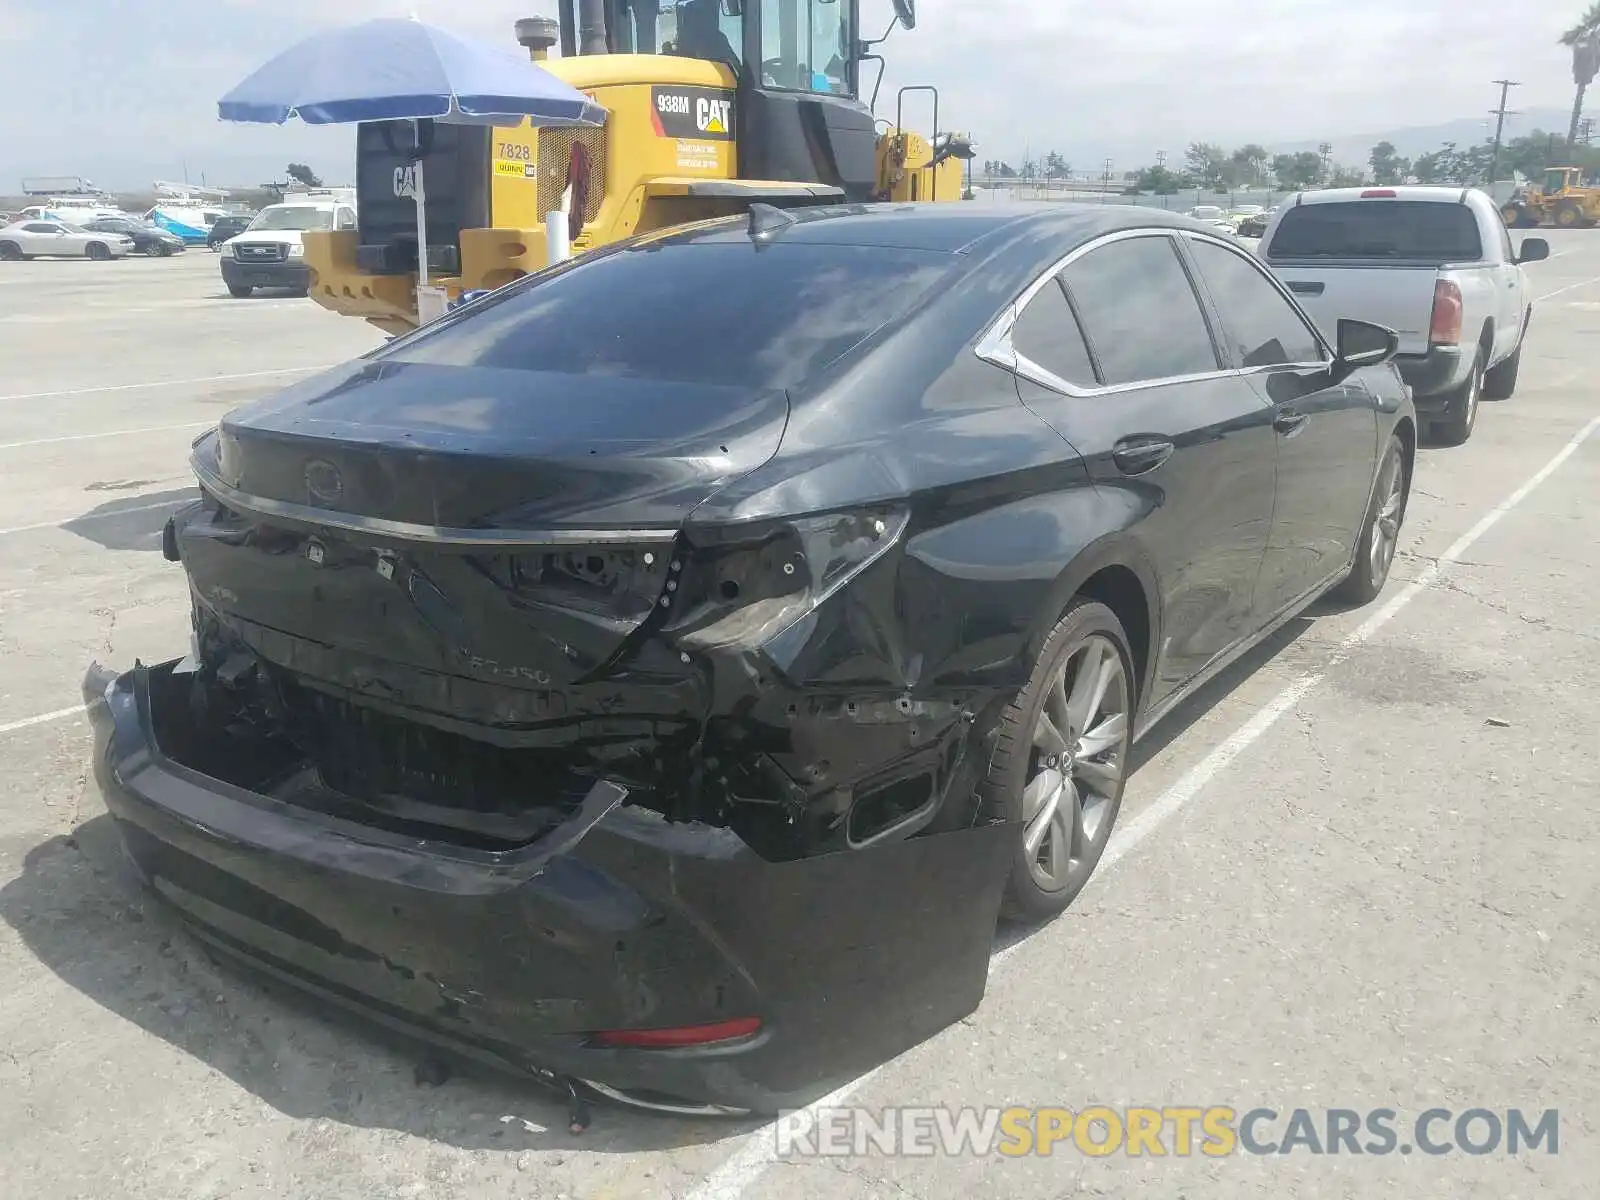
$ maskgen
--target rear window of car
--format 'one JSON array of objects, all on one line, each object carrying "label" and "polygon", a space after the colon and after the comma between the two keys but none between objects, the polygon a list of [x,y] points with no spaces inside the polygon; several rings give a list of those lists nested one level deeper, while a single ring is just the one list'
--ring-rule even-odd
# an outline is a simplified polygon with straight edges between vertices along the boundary
[{"label": "rear window of car", "polygon": [[905,315],[950,271],[955,259],[946,253],[855,246],[755,244],[743,239],[737,242],[652,242],[598,257],[543,279],[534,277],[388,347],[373,356],[408,362],[635,378],[766,390],[790,387],[814,375],[885,326]]},{"label": "rear window of car", "polygon": [[1269,260],[1312,257],[1323,258],[1395,259],[1438,263],[1479,259],[1483,251],[1476,218],[1467,206],[1459,203],[1391,200],[1355,201],[1298,205],[1285,210],[1266,253]]}]

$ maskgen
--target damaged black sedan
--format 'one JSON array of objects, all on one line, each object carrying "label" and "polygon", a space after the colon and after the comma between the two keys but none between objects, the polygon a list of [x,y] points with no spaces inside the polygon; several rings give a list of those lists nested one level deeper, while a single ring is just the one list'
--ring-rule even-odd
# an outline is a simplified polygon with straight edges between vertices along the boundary
[{"label": "damaged black sedan", "polygon": [[1133,740],[1204,680],[1331,588],[1362,602],[1384,586],[1409,492],[1416,424],[1386,330],[1347,321],[1334,348],[1253,258],[1197,223],[1142,208],[971,205],[771,210],[645,236],[513,284],[342,367],[230,415],[193,447],[201,498],[168,525],[167,554],[185,569],[194,606],[191,653],[92,689],[105,743],[97,759],[109,806],[144,877],[210,943],[280,978],[467,1055],[637,1103],[770,1111],[814,1098],[966,1014],[980,1002],[998,913],[1040,920],[1067,906],[1093,872],[1118,814]]}]

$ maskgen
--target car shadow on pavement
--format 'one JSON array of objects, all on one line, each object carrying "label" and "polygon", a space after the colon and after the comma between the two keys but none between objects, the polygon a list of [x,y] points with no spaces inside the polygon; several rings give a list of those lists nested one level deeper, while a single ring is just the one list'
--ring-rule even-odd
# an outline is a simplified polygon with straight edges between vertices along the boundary
[{"label": "car shadow on pavement", "polygon": [[1266,639],[1202,686],[1138,743],[1130,756],[1133,774],[1164,750],[1258,670],[1281,653],[1314,626],[1316,617],[1340,611],[1327,600],[1320,600],[1303,614],[1290,620]]},{"label": "car shadow on pavement", "polygon": [[63,524],[61,528],[111,550],[160,552],[162,548],[162,531],[169,516],[177,508],[199,498],[197,488],[189,487],[160,493],[149,493],[106,502]]},{"label": "car shadow on pavement", "polygon": [[442,1058],[432,1049],[383,1031],[228,962],[216,960],[140,882],[125,858],[113,820],[102,812],[66,836],[54,836],[27,851],[20,873],[0,889],[0,915],[42,965],[71,987],[129,1024],[127,1070],[151,1063],[140,1030],[197,1059],[286,1116],[403,1133],[468,1150],[626,1153],[677,1148],[731,1138],[760,1124],[750,1119],[690,1119],[642,1114],[597,1103],[587,1132],[571,1134],[566,1104],[537,1085],[470,1063]]},{"label": "car shadow on pavement", "polygon": [[206,295],[204,299],[235,304],[272,299],[295,299],[308,298],[295,288],[287,287],[278,288],[270,287],[258,287],[248,296],[236,297],[224,289]]}]

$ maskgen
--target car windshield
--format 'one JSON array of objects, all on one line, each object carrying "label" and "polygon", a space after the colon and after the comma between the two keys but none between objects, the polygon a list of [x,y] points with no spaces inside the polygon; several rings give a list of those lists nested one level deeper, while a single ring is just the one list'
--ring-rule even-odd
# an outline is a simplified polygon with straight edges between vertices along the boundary
[{"label": "car windshield", "polygon": [[1268,259],[1307,258],[1384,258],[1426,262],[1471,261],[1482,257],[1482,248],[1476,218],[1466,205],[1454,202],[1367,200],[1297,205],[1284,212],[1268,250]]},{"label": "car windshield", "polygon": [[328,209],[309,206],[284,206],[266,208],[249,224],[249,231],[291,230],[299,231],[332,229],[333,225],[333,212]]},{"label": "car windshield", "polygon": [[947,254],[871,247],[804,244],[755,246],[742,238],[737,242],[650,242],[576,264],[552,276],[513,285],[474,308],[379,350],[373,357],[407,362],[631,378],[762,390],[792,386],[811,376],[908,311],[952,268]]}]

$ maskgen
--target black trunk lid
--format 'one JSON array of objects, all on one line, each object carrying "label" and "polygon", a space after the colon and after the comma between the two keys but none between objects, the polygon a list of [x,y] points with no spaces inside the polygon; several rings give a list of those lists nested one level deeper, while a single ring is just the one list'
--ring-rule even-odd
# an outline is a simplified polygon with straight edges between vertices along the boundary
[{"label": "black trunk lid", "polygon": [[[176,534],[197,601],[270,662],[338,690],[465,721],[513,724],[580,718],[604,698],[577,698],[563,687],[587,680],[611,662],[671,590],[675,536],[686,516],[716,490],[770,458],[781,438],[789,407],[783,394],[617,378],[368,361],[341,369],[235,413],[195,449],[196,474],[215,502],[188,516]],[[611,702],[619,717],[629,713],[637,689],[619,689]]]}]

